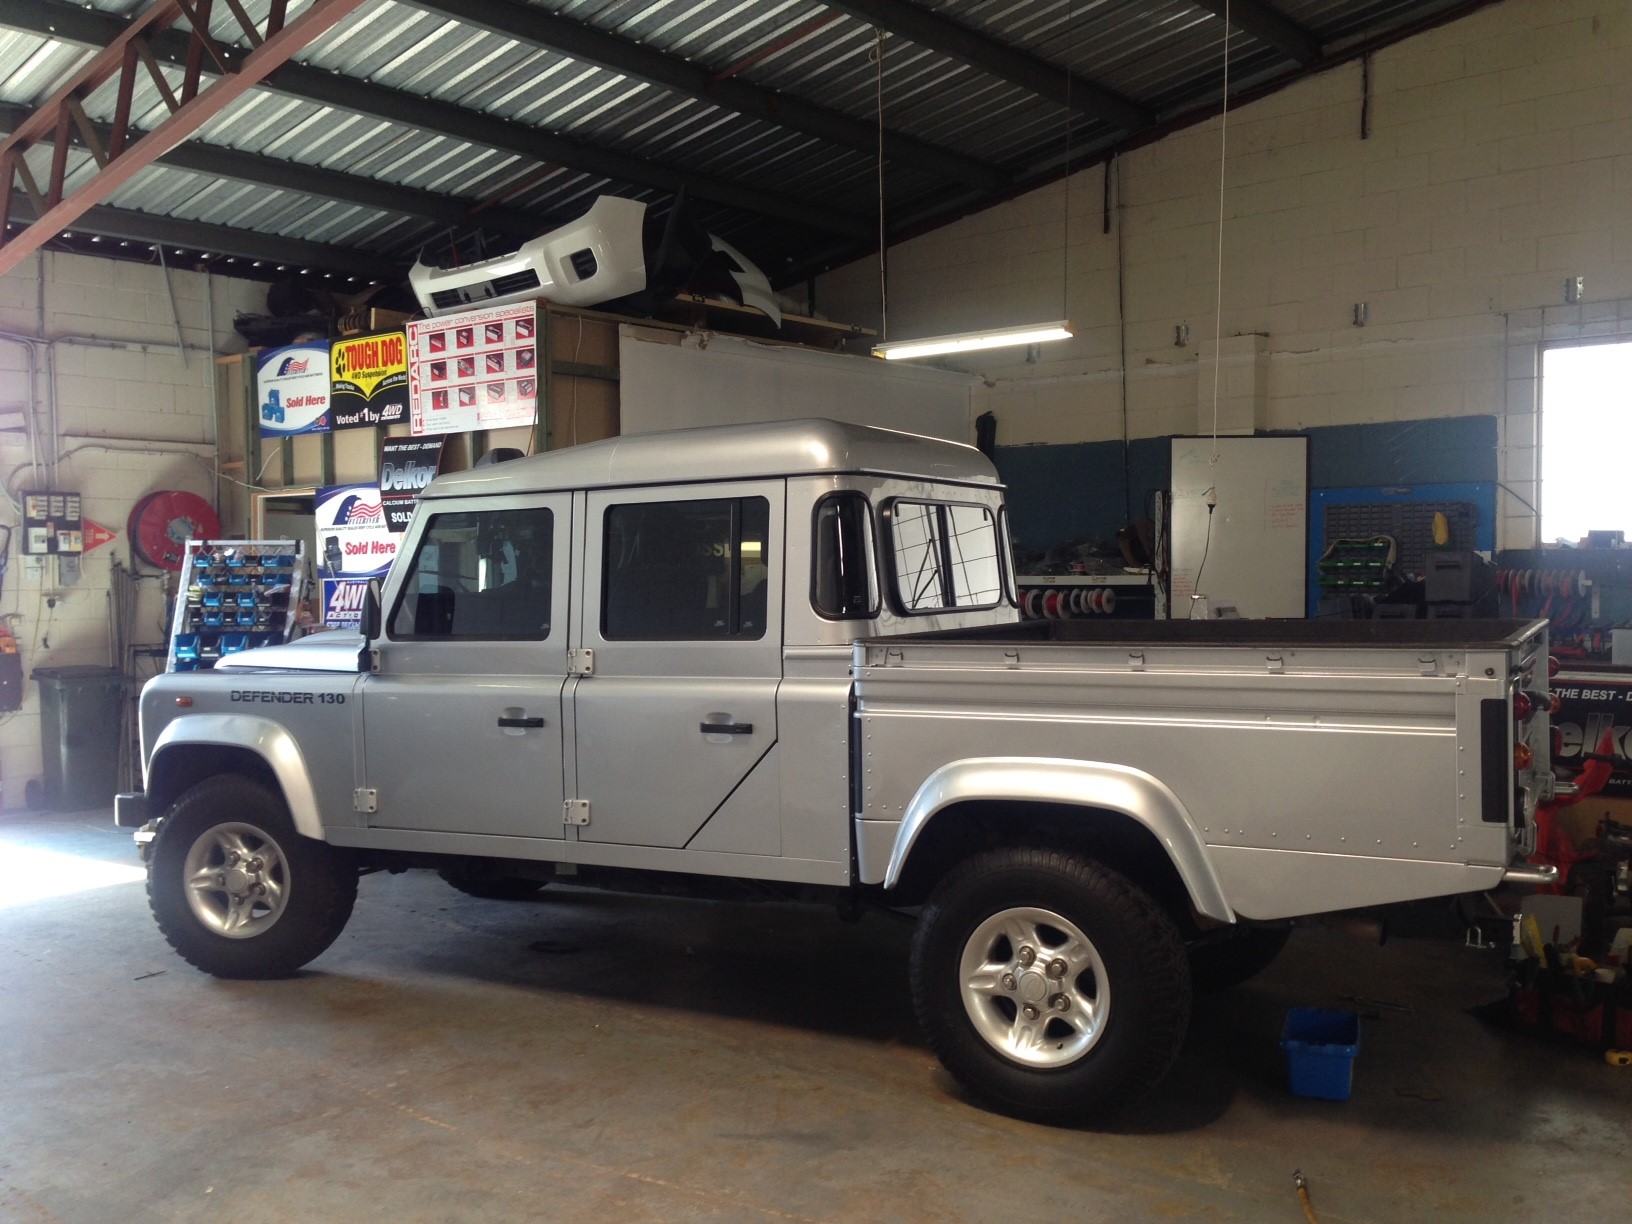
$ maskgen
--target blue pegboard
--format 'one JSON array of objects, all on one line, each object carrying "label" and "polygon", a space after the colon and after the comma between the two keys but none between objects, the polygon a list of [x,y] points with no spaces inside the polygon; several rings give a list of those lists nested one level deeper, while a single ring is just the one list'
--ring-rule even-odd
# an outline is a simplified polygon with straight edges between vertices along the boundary
[{"label": "blue pegboard", "polygon": [[1496,485],[1493,481],[1456,483],[1310,489],[1306,613],[1311,619],[1316,616],[1319,596],[1318,560],[1325,547],[1324,530],[1326,507],[1335,505],[1404,504],[1461,501],[1472,503],[1476,510],[1474,549],[1493,553],[1495,546],[1495,519]]}]

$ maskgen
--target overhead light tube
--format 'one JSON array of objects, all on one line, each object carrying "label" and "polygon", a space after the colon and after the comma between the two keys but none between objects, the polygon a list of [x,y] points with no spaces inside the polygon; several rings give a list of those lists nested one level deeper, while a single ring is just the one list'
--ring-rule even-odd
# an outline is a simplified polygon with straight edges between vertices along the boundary
[{"label": "overhead light tube", "polygon": [[1005,328],[981,330],[913,340],[893,341],[873,346],[872,355],[889,360],[909,359],[1011,346],[1029,345],[1070,338],[1075,334],[1072,324],[1066,320]]}]

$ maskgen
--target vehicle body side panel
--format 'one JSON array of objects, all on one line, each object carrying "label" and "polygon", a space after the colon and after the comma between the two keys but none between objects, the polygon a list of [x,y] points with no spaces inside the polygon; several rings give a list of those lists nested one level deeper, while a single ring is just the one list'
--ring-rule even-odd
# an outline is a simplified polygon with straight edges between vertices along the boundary
[{"label": "vehicle body side panel", "polygon": [[671,872],[840,887],[848,883],[848,864],[799,859],[786,856],[756,855],[525,837],[352,827],[330,832],[333,844],[369,850],[481,856]]},{"label": "vehicle body side panel", "polygon": [[[1502,692],[1506,675],[1468,674],[1469,665],[1502,655],[1446,651],[1427,663],[1414,651],[1332,649],[1266,652],[1252,647],[1145,647],[1132,661],[1125,647],[971,645],[881,642],[858,647],[858,702],[866,744],[862,817],[905,825],[924,781],[949,761],[1005,755],[1118,764],[1162,781],[1205,846],[1277,851],[1275,880],[1233,894],[1222,870],[1217,877],[1230,908],[1249,918],[1319,912],[1363,901],[1377,904],[1424,895],[1401,874],[1377,871],[1377,859],[1447,865],[1442,893],[1478,888],[1510,858],[1510,829],[1477,816],[1477,739],[1467,742],[1469,700]],[[1285,854],[1328,856],[1306,875]]]}]

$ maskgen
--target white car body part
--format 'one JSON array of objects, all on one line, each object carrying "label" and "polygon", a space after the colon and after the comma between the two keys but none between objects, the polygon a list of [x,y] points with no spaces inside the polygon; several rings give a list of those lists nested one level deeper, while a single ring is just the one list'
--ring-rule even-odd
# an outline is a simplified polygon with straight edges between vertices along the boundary
[{"label": "white car body part", "polygon": [[589,306],[640,291],[646,286],[643,232],[646,203],[604,194],[578,219],[529,241],[511,254],[451,269],[433,268],[417,260],[408,277],[421,307],[431,316],[482,306],[499,305],[542,297],[562,305]]},{"label": "white car body part", "polygon": [[[640,292],[648,287],[643,238],[646,203],[603,194],[579,219],[531,240],[511,254],[455,268],[434,268],[418,260],[410,271],[410,283],[422,308],[432,317],[466,309],[544,298],[560,305],[591,306]],[[736,265],[729,273],[745,305],[755,307],[780,327],[783,313],[765,273],[731,244],[710,233],[709,244]]]},{"label": "white car body part", "polygon": [[710,234],[709,238],[713,249],[727,255],[739,268],[729,273],[737,285],[744,305],[759,309],[780,328],[782,321],[782,313],[774,292],[765,274],[732,245],[716,235]]}]

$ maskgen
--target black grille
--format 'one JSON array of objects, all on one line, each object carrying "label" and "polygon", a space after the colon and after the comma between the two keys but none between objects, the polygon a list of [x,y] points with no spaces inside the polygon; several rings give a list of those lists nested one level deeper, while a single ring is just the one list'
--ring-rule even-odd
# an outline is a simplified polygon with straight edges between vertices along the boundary
[{"label": "black grille", "polygon": [[539,287],[541,282],[537,272],[531,269],[495,278],[491,283],[490,296],[502,296]]},{"label": "black grille", "polygon": [[569,261],[572,268],[579,280],[586,280],[594,276],[598,269],[598,265],[593,251],[586,248],[573,253],[569,257]]},{"label": "black grille", "polygon": [[466,300],[461,290],[455,289],[434,291],[432,295],[433,304],[440,309],[450,308],[463,304]]}]

